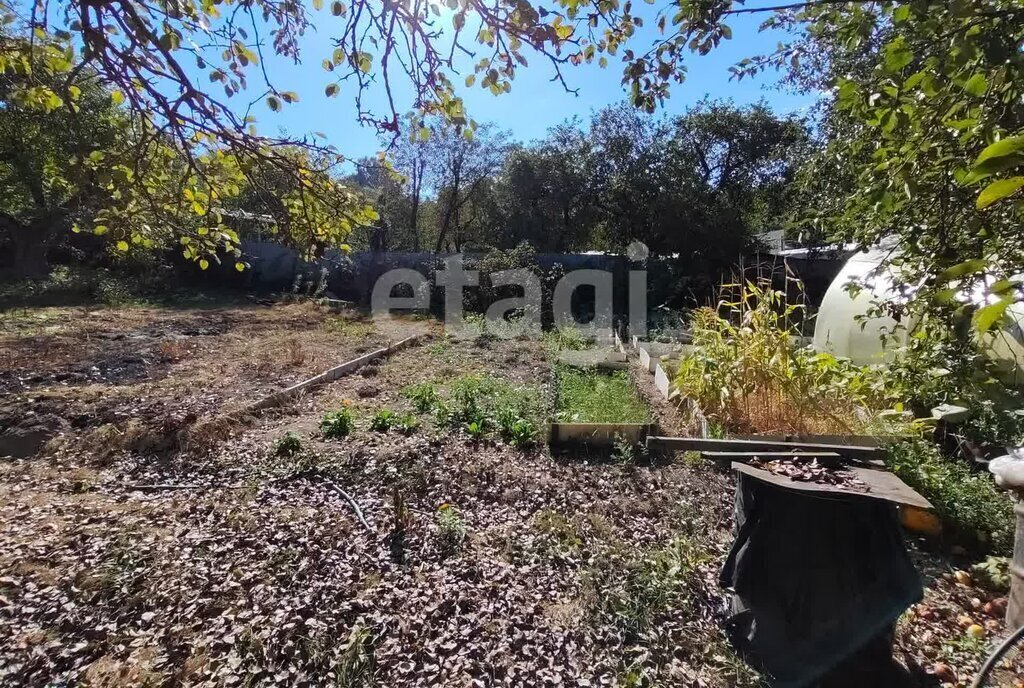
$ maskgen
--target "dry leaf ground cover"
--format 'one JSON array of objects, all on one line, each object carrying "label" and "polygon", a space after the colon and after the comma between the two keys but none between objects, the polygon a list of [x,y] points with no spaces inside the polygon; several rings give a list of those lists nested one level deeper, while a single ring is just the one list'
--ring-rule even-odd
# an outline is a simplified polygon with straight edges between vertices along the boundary
[{"label": "dry leaf ground cover", "polygon": [[[0,483],[0,682],[4,685],[242,685],[435,686],[644,685],[653,679],[672,685],[735,685],[748,677],[716,630],[721,601],[714,581],[716,562],[728,540],[729,488],[725,478],[679,464],[659,467],[554,460],[542,445],[514,447],[491,432],[475,441],[461,428],[443,425],[434,411],[418,414],[408,387],[429,384],[443,401],[474,380],[545,409],[552,375],[548,355],[538,342],[436,337],[241,427],[212,450],[197,453],[121,451],[99,460],[91,447],[66,441],[40,457],[4,462]],[[345,438],[327,440],[318,428],[325,413],[342,408],[354,415],[356,428]],[[417,417],[418,428],[371,430],[371,420],[382,408]],[[291,432],[299,445],[283,452],[279,440]],[[295,337],[323,330],[304,322]],[[362,525],[346,495],[354,499],[368,527]]]},{"label": "dry leaf ground cover", "polygon": [[[551,413],[552,354],[537,342],[479,337],[461,340],[440,335],[243,424],[204,450],[124,448],[99,452],[86,433],[70,433],[35,458],[0,462],[0,685],[23,686],[731,686],[755,684],[755,678],[729,650],[719,629],[724,606],[716,574],[731,538],[731,483],[728,476],[686,463],[613,462],[606,456],[553,458],[542,444],[513,446],[494,419],[512,404],[526,417]],[[104,396],[130,400],[123,387],[152,400],[133,411],[150,417],[165,414],[192,394],[214,394],[209,409],[296,379],[423,325],[399,320],[387,332],[357,320],[330,325],[335,316],[298,304],[266,309],[247,307],[219,312],[105,313],[54,322],[57,331],[8,331],[5,337],[54,337],[89,326],[100,344],[32,364],[30,346],[8,353],[23,371],[57,372],[126,349],[98,332],[177,332],[200,360],[187,365],[187,358],[152,365],[147,379],[107,384]],[[899,646],[927,663],[963,630],[931,621],[924,609],[953,603],[940,587],[900,628]],[[309,361],[266,369],[267,387],[245,372],[266,346],[296,338]],[[488,419],[478,439],[449,412],[467,392]],[[329,412],[344,413],[355,424],[344,437],[326,438],[320,424]],[[26,399],[58,384],[48,378],[16,390],[11,398]],[[90,408],[78,385],[68,383],[67,409]],[[948,661],[958,680],[970,660],[950,651]],[[188,335],[184,327],[215,327],[221,333]],[[206,364],[209,350],[228,351]],[[214,364],[220,377],[202,380]]]},{"label": "dry leaf ground cover", "polygon": [[207,309],[113,308],[48,308],[5,311],[0,317],[0,433],[6,432],[0,454],[28,453],[37,443],[54,438],[90,436],[99,449],[142,443],[168,444],[178,432],[248,403],[403,335],[408,327],[380,333],[371,324],[353,316],[332,314],[311,303],[278,304],[272,307],[243,303]]}]

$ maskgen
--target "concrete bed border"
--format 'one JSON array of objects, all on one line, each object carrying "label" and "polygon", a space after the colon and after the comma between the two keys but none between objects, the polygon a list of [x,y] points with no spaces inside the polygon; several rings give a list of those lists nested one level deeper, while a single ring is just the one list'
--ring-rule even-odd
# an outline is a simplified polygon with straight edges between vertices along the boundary
[{"label": "concrete bed border", "polygon": [[430,337],[430,333],[422,333],[410,336],[381,348],[331,368],[315,376],[272,394],[250,405],[243,412],[247,414],[254,414],[264,410],[278,406],[302,393],[336,380],[376,360],[387,356]]}]

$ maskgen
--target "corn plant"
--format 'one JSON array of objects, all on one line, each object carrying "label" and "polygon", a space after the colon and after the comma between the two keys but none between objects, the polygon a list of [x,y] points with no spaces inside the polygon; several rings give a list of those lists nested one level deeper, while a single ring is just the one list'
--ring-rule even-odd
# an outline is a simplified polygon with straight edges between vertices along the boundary
[{"label": "corn plant", "polygon": [[722,300],[717,309],[703,308],[694,312],[691,322],[694,350],[681,359],[674,383],[681,394],[695,401],[710,421],[733,430],[798,432],[853,432],[870,422],[872,410],[889,406],[882,377],[872,370],[855,366],[850,361],[793,344],[798,331],[794,324],[802,319],[803,304],[789,302],[785,293],[771,288],[767,283],[747,282],[742,285],[725,285],[723,293],[733,292],[736,296]]}]

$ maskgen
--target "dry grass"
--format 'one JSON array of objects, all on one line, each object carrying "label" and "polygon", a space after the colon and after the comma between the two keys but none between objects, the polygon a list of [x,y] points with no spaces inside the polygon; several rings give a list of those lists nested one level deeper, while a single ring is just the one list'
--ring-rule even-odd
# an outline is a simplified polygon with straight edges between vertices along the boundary
[{"label": "dry grass", "polygon": [[161,341],[157,346],[157,351],[162,360],[169,362],[177,362],[185,358],[189,352],[189,348],[187,344],[179,339]]}]

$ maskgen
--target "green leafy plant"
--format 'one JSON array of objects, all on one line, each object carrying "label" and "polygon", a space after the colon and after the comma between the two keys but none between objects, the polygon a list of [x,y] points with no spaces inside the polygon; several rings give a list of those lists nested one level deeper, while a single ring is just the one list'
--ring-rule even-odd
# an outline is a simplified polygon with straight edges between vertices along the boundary
[{"label": "green leafy plant", "polygon": [[436,388],[433,384],[424,382],[408,386],[402,390],[402,395],[412,402],[415,412],[421,414],[428,413],[433,410],[439,399]]},{"label": "green leafy plant", "polygon": [[477,441],[485,437],[487,430],[486,420],[482,419],[471,421],[466,423],[464,427],[466,433],[472,440]]},{"label": "green leafy plant", "polygon": [[589,614],[594,622],[610,625],[620,633],[624,642],[630,644],[637,642],[651,629],[661,615],[686,606],[691,600],[690,592],[699,585],[698,566],[709,559],[709,555],[688,539],[679,537],[660,549],[640,553],[618,550],[609,551],[598,557],[583,577],[584,596]]},{"label": "green leafy plant", "polygon": [[976,550],[987,551],[997,554],[1009,554],[1013,545],[1014,518],[1011,501],[1007,495],[998,491],[988,475],[974,472],[962,461],[944,457],[935,445],[923,439],[910,439],[893,445],[888,451],[886,463],[891,470],[909,485],[923,494],[933,504],[951,539]]},{"label": "green leafy plant", "polygon": [[499,432],[503,440],[515,447],[521,449],[527,449],[533,446],[537,439],[537,429],[533,422],[525,418],[521,417],[517,409],[507,407],[499,410],[497,419],[499,428]]},{"label": "green leafy plant", "polygon": [[338,439],[346,437],[352,432],[355,426],[355,418],[353,412],[347,406],[339,410],[326,413],[322,419],[320,425],[321,432],[325,438],[332,439]]},{"label": "green leafy plant", "polygon": [[420,420],[410,413],[405,413],[396,417],[394,423],[394,427],[399,430],[402,434],[411,435],[419,429],[420,425]]},{"label": "green leafy plant", "polygon": [[589,348],[593,343],[593,339],[586,336],[578,328],[568,327],[556,327],[544,332],[542,336],[542,341],[549,352],[554,353],[569,350],[577,351]]},{"label": "green leafy plant", "polygon": [[974,564],[971,568],[971,573],[974,579],[980,584],[995,592],[1009,592],[1011,581],[1009,566],[1010,562],[1009,557],[995,556],[988,556],[982,561]]},{"label": "green leafy plant", "polygon": [[616,463],[629,464],[635,464],[640,457],[641,453],[639,445],[625,437],[617,433],[613,440],[611,455],[612,461]]},{"label": "green leafy plant", "polygon": [[454,551],[461,547],[467,534],[467,529],[459,511],[454,505],[444,503],[437,510],[436,521],[439,543],[444,551]]},{"label": "green leafy plant", "polygon": [[387,432],[393,427],[398,424],[399,419],[396,413],[388,409],[379,409],[372,417],[370,423],[370,429],[379,432]]},{"label": "green leafy plant", "polygon": [[282,458],[289,458],[301,453],[303,446],[302,437],[293,431],[288,431],[276,440],[273,446],[273,452],[275,456]]},{"label": "green leafy plant", "polygon": [[366,688],[375,685],[376,665],[374,646],[374,638],[371,629],[360,621],[353,628],[342,649],[335,672],[335,683],[340,688]]}]

